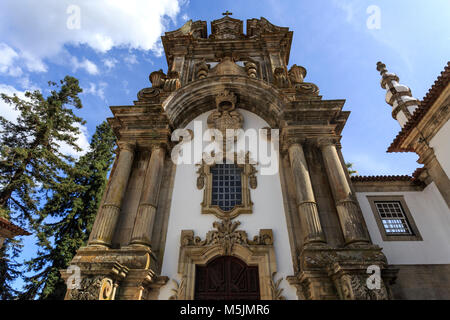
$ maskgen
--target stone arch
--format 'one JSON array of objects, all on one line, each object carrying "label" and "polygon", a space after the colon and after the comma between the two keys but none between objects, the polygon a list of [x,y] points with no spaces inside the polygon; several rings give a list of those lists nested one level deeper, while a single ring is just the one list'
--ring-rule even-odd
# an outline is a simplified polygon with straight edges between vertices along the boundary
[{"label": "stone arch", "polygon": [[237,258],[241,260],[249,266],[258,266],[259,278],[260,296],[261,300],[272,300],[277,298],[274,294],[272,276],[276,273],[277,269],[274,249],[272,245],[262,245],[246,246],[238,244],[234,244],[230,252],[226,253],[223,245],[201,246],[182,246],[180,249],[180,254],[178,268],[178,272],[182,278],[180,287],[180,291],[177,298],[183,300],[190,300],[194,299],[195,293],[195,269],[197,265],[205,265],[220,256],[229,255]]},{"label": "stone arch", "polygon": [[279,94],[277,89],[272,85],[264,81],[243,76],[233,75],[222,75],[210,77],[192,82],[172,93],[164,102],[163,106],[171,124],[175,128],[183,128],[191,121],[201,114],[206,112],[215,108],[215,97],[224,90],[228,90],[236,94],[238,98],[237,107],[254,113],[263,119],[273,128],[279,128],[283,106],[289,102]]}]

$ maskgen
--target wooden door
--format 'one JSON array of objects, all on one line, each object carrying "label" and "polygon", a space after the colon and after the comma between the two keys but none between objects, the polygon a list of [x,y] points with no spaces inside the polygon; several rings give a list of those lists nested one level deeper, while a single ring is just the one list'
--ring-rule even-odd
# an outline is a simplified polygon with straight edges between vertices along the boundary
[{"label": "wooden door", "polygon": [[258,266],[248,266],[238,258],[230,256],[223,256],[213,260],[205,266],[196,266],[195,300],[260,300],[260,294],[258,270]]}]

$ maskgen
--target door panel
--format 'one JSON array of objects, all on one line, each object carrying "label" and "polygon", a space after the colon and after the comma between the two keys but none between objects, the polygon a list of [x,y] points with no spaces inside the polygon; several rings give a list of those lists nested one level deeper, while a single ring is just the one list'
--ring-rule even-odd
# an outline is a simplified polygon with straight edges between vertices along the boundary
[{"label": "door panel", "polygon": [[237,258],[230,256],[223,256],[213,260],[205,266],[196,266],[195,300],[223,300],[227,299],[246,300],[260,300],[258,267],[254,266],[247,266],[244,262]]}]

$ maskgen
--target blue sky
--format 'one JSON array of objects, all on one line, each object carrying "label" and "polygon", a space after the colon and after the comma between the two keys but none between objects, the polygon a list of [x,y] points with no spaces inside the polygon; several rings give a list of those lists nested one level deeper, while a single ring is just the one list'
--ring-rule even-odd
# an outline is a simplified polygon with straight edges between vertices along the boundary
[{"label": "blue sky", "polygon": [[[208,30],[212,20],[221,18],[226,9],[234,13],[231,17],[243,20],[264,17],[276,25],[289,27],[294,32],[290,63],[304,66],[308,73],[305,81],[317,84],[324,99],[347,99],[344,109],[352,112],[343,133],[342,149],[345,160],[352,162],[360,175],[411,174],[419,165],[415,154],[387,154],[386,150],[401,128],[391,116],[391,108],[384,101],[385,91],[379,86],[380,76],[376,69],[376,62],[380,60],[386,64],[389,71],[398,74],[401,83],[410,87],[415,98],[422,99],[449,60],[450,42],[450,0],[419,1],[405,0],[390,1],[386,0],[358,1],[344,0],[296,1],[254,0],[239,1],[169,0],[57,0],[2,0],[0,4],[0,92],[20,94],[27,89],[34,88],[45,90],[47,81],[61,79],[68,74],[77,77],[84,90],[82,97],[84,107],[79,113],[87,122],[79,141],[85,148],[97,125],[112,115],[109,109],[110,105],[130,105],[141,88],[150,86],[148,79],[150,72],[160,69],[168,71],[159,36],[164,32],[180,28],[188,19],[208,21]],[[380,10],[380,29],[369,29],[366,23],[370,16],[366,9],[375,4]],[[79,9],[80,29],[68,28],[68,19],[74,17],[73,5]],[[13,119],[16,114],[7,106],[0,103],[0,114]]]}]

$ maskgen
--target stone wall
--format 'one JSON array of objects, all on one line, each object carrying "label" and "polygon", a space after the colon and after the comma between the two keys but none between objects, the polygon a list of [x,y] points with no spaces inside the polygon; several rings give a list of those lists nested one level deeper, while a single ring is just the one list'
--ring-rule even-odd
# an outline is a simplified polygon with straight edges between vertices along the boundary
[{"label": "stone wall", "polygon": [[444,299],[450,299],[450,264],[444,264],[440,265],[394,265],[394,267],[399,268],[396,283],[391,287],[394,299],[401,300],[406,300],[423,299],[427,300]]}]

